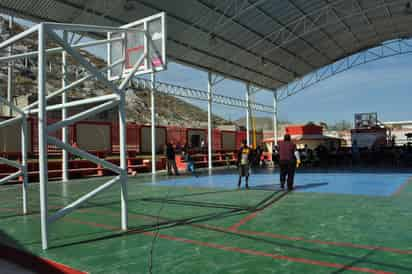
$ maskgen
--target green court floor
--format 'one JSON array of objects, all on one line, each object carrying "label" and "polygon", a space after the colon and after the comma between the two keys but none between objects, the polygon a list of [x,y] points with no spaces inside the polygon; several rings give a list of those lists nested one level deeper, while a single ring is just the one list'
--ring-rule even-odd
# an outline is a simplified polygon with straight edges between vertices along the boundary
[{"label": "green court floor", "polygon": [[[120,232],[120,187],[117,185],[100,194],[79,209],[50,226],[50,250],[41,251],[38,184],[30,184],[30,215],[21,216],[21,192],[19,186],[0,186],[0,230],[2,241],[33,253],[90,273],[299,273],[412,273],[412,183],[406,182],[401,191],[389,197],[305,192],[294,192],[288,193],[278,190],[263,189],[239,190],[235,189],[147,184],[152,177],[135,177],[129,179],[129,232]],[[86,179],[63,184],[49,183],[49,210],[53,212],[101,184],[108,179]],[[165,176],[156,180],[166,180]]]}]

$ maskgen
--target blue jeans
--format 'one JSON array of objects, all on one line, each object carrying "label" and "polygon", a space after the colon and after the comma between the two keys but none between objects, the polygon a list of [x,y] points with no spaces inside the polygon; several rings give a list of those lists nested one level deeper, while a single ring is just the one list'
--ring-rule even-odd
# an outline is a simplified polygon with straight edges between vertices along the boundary
[{"label": "blue jeans", "polygon": [[195,174],[195,168],[194,163],[193,161],[189,161],[187,164],[187,171],[191,172],[194,176]]}]

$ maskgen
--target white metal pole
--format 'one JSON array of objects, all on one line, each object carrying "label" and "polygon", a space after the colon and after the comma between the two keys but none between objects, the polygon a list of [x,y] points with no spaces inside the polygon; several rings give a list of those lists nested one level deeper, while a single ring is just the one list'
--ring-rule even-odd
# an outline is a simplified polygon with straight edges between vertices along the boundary
[{"label": "white metal pole", "polygon": [[121,172],[120,176],[121,190],[121,222],[122,230],[127,230],[128,226],[128,216],[127,201],[128,197],[127,188],[127,142],[126,138],[127,134],[126,113],[125,107],[126,105],[125,90],[122,90],[119,95],[120,99],[118,108],[119,120],[119,128],[120,162]]},{"label": "white metal pole", "polygon": [[155,113],[155,72],[152,72],[151,75],[151,141],[152,161],[152,174],[156,173],[156,127]]},{"label": "white metal pole", "polygon": [[278,115],[277,108],[277,93],[276,90],[273,94],[273,110],[274,108],[273,117],[273,126],[274,140],[274,144],[277,145],[278,143],[278,120],[277,113]]},{"label": "white metal pole", "polygon": [[245,94],[247,106],[246,113],[246,133],[247,145],[250,146],[250,85],[248,82],[246,85],[246,92]]},{"label": "white metal pole", "polygon": [[208,71],[208,166],[209,170],[211,170],[213,166],[212,151],[212,134],[213,136],[212,127],[212,92],[213,87],[212,78],[212,73]]},{"label": "white metal pole", "polygon": [[41,224],[42,248],[44,250],[48,248],[48,217],[47,194],[48,173],[47,136],[47,116],[46,107],[47,103],[46,98],[46,55],[45,51],[46,45],[45,25],[40,23],[38,31],[38,53],[39,51],[38,60],[38,99],[39,103],[38,122],[38,140],[39,162],[40,192],[40,202]]},{"label": "white metal pole", "polygon": [[21,128],[21,158],[22,156],[21,165],[21,169],[23,181],[22,184],[23,208],[23,214],[27,214],[28,212],[28,176],[27,157],[27,153],[28,135],[28,131],[27,118],[25,115],[22,119]]},{"label": "white metal pole", "polygon": [[[62,152],[62,178],[63,182],[68,182],[69,178],[68,170],[69,162],[69,158],[68,151],[67,151],[63,149]],[[67,83],[67,55],[66,51],[62,51],[62,86],[63,90],[66,87]],[[67,93],[63,91],[62,96],[62,106],[63,104],[62,113],[62,121],[66,120],[67,116],[67,107],[66,109],[65,105],[67,102]],[[62,142],[66,144],[68,143],[68,128],[63,126],[62,131]],[[63,31],[63,39],[66,43],[68,38],[67,31]]]},{"label": "white metal pole", "polygon": [[59,210],[49,217],[49,223],[53,223],[54,222],[60,218],[68,214],[73,211],[79,207],[87,201],[95,196],[99,193],[109,188],[115,184],[119,181],[121,176],[118,176],[101,185],[95,189],[82,196],[75,201],[67,205],[63,208],[59,209]]},{"label": "white metal pole", "polygon": [[[13,61],[9,61],[8,64],[8,76],[7,95],[7,100],[11,103],[12,103],[13,97]],[[13,22],[13,17],[11,16],[9,16],[9,30],[10,34],[12,34]],[[9,56],[13,55],[12,54],[12,45],[8,46]],[[9,109],[9,115],[10,117],[13,115],[13,111],[10,107]]]}]

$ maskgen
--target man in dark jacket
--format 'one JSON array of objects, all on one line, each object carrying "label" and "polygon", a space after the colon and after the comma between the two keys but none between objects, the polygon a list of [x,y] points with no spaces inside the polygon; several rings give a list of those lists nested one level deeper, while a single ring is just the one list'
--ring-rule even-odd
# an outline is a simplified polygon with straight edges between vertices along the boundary
[{"label": "man in dark jacket", "polygon": [[239,173],[238,188],[240,188],[241,182],[241,178],[245,176],[246,184],[246,189],[249,189],[248,182],[249,176],[249,172],[251,157],[251,150],[247,145],[245,140],[244,140],[241,147],[238,152],[237,158],[237,162],[239,169]]},{"label": "man in dark jacket", "polygon": [[172,175],[172,168],[173,168],[175,175],[179,175],[179,173],[176,165],[175,156],[175,151],[172,144],[170,143],[168,143],[166,149],[167,167],[168,175]]}]

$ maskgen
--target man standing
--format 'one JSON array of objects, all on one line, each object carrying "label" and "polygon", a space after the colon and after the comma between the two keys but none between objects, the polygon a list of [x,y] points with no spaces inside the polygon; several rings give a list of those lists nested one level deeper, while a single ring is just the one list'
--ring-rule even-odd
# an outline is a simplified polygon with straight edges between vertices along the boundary
[{"label": "man standing", "polygon": [[296,151],[296,145],[292,142],[289,134],[285,134],[283,142],[279,142],[279,156],[280,174],[280,178],[281,188],[284,189],[287,176],[287,187],[289,191],[293,190],[294,180],[295,169],[297,165],[297,163],[300,164],[300,160],[299,155]]},{"label": "man standing", "polygon": [[179,175],[178,170],[176,165],[175,156],[175,151],[172,144],[170,143],[168,143],[166,149],[167,167],[168,175],[172,175],[172,168],[173,168],[175,175]]},{"label": "man standing", "polygon": [[251,156],[251,151],[249,147],[247,145],[246,141],[244,140],[241,147],[238,152],[237,159],[238,161],[239,173],[238,188],[240,188],[241,182],[242,177],[245,177],[246,183],[246,189],[249,189],[248,183],[249,173],[250,160]]}]

